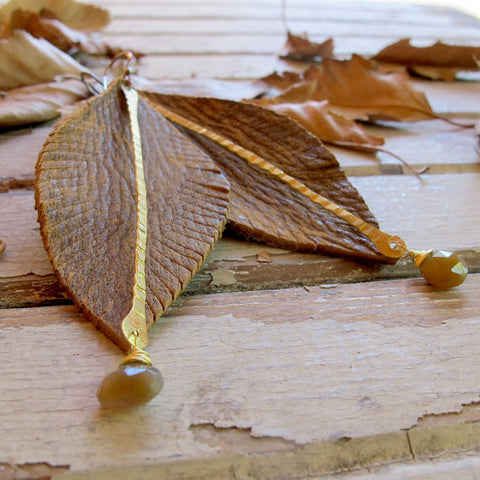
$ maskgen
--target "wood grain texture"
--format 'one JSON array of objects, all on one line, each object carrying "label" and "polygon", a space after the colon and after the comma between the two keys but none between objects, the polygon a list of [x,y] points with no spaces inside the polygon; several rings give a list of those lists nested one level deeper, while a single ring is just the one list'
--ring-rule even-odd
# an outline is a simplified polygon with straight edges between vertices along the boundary
[{"label": "wood grain texture", "polygon": [[158,463],[173,458],[195,458],[223,453],[221,444],[202,443],[200,435],[193,436],[192,425],[210,425],[220,430],[231,428],[246,429],[251,437],[278,437],[287,442],[298,444],[382,434],[412,427],[423,414],[461,410],[463,404],[478,400],[477,341],[480,277],[473,274],[461,288],[450,292],[436,293],[419,279],[346,285],[336,287],[236,293],[192,297],[184,299],[152,331],[150,354],[167,379],[163,392],[151,404],[134,412],[116,413],[99,410],[94,394],[102,375],[113,367],[120,353],[71,306],[0,311],[1,357],[17,359],[3,376],[0,418],[5,433],[0,440],[2,455],[15,463],[46,461],[53,465],[70,465],[73,470],[112,466],[121,459],[123,465]]},{"label": "wood grain texture", "polygon": [[[383,230],[389,233],[400,235],[410,247],[419,249],[432,248],[463,250],[471,271],[477,271],[480,267],[480,248],[478,231],[474,226],[480,221],[478,209],[469,199],[477,196],[480,173],[458,175],[426,175],[423,181],[407,176],[390,176],[358,177],[351,179],[378,219]],[[376,267],[345,260],[318,255],[296,254],[253,243],[228,238],[219,242],[212,254],[189,288],[188,293],[269,288],[339,282],[364,281],[368,279],[418,275],[417,271],[410,262],[402,262],[396,267]],[[54,288],[55,282],[47,255],[43,249],[33,204],[33,191],[17,190],[0,196],[0,219],[4,227],[2,235],[7,244],[0,263],[0,281],[3,286],[0,301],[3,306],[27,306],[38,300],[43,305],[48,297],[56,302],[65,300],[64,292]],[[256,255],[266,250],[272,252],[272,263],[259,262]],[[32,288],[41,286],[45,290],[46,298],[42,300]]]},{"label": "wood grain texture", "polygon": [[[378,436],[366,439],[363,443],[352,441],[347,443],[339,442],[333,445],[317,444],[301,452],[272,454],[260,456],[250,456],[242,455],[187,462],[174,462],[167,464],[149,465],[126,468],[113,467],[96,471],[96,475],[103,480],[115,480],[120,476],[126,480],[134,480],[140,474],[144,480],[153,480],[159,478],[186,478],[193,476],[198,480],[258,480],[265,478],[272,480],[282,480],[286,478],[293,478],[300,480],[308,480],[312,478],[328,480],[382,480],[386,478],[393,480],[428,480],[432,479],[449,480],[453,478],[460,480],[474,480],[480,464],[480,459],[474,450],[453,455],[448,459],[431,459],[424,457],[420,460],[412,460],[401,447],[408,448],[407,442],[401,442],[401,438],[394,439],[390,436]],[[58,475],[57,480],[90,480],[92,476],[91,472],[69,472]],[[397,445],[395,461],[385,467],[385,444],[390,444],[395,440]],[[370,459],[374,462],[366,464]]]}]

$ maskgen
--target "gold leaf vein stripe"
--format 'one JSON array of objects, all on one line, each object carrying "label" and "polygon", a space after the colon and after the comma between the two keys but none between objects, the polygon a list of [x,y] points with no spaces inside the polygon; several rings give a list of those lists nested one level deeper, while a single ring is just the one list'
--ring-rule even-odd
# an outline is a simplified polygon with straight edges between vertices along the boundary
[{"label": "gold leaf vein stripe", "polygon": [[226,138],[184,117],[175,113],[156,103],[154,107],[168,119],[192,131],[202,135],[208,138],[242,158],[252,165],[256,165],[263,170],[274,176],[314,202],[355,227],[372,241],[380,253],[388,257],[398,259],[407,251],[404,241],[396,236],[390,235],[367,223],[360,218],[327,199],[327,198],[313,191],[305,185],[261,157]]},{"label": "gold leaf vein stripe", "polygon": [[138,94],[136,90],[125,86],[121,86],[126,98],[132,135],[135,167],[135,176],[137,195],[137,220],[135,254],[135,271],[132,308],[122,322],[122,329],[126,337],[132,346],[144,348],[148,341],[146,325],[146,282],[145,271],[146,253],[148,212],[146,186],[143,164],[143,159],[141,135],[138,119]]}]

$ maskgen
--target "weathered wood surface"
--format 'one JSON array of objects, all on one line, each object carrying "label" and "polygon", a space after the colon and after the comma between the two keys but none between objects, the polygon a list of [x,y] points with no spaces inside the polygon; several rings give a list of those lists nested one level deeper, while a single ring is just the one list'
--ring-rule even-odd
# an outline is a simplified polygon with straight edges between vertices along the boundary
[{"label": "weathered wood surface", "polygon": [[[480,173],[471,174],[427,175],[421,180],[404,175],[354,177],[351,181],[363,195],[384,230],[394,235],[401,235],[412,249],[455,249],[462,252],[472,272],[480,271],[480,238],[478,230],[470,226],[480,224],[480,213],[476,204],[469,200],[477,195]],[[324,283],[363,281],[384,278],[419,275],[412,262],[406,259],[394,267],[365,264],[349,260],[318,255],[294,253],[228,237],[217,245],[205,265],[187,289],[189,294],[209,292],[277,288]],[[28,190],[13,190],[2,195],[0,210],[0,223],[5,226],[1,236],[8,245],[0,263],[0,307],[6,308],[65,301],[65,295],[57,283],[40,237],[34,206],[33,192]],[[426,231],[428,231],[428,245],[426,245]],[[269,253],[267,257],[261,255],[265,252]]]},{"label": "weathered wood surface", "polygon": [[[105,371],[115,366],[119,351],[71,306],[44,307],[40,317],[37,309],[12,309],[1,312],[0,350],[15,360],[2,377],[2,454],[21,463],[46,461],[53,465],[69,464],[73,470],[106,466],[117,451],[125,465],[222,453],[222,438],[215,439],[216,430],[237,429],[254,438],[266,439],[266,450],[292,450],[311,443],[384,434],[411,428],[425,413],[459,412],[464,404],[478,401],[480,374],[476,366],[480,360],[477,341],[480,275],[472,275],[460,289],[446,293],[435,292],[418,279],[295,289],[191,296],[180,301],[152,331],[150,352],[167,379],[163,393],[140,411],[117,413],[101,411],[96,404],[95,390]],[[28,426],[28,437],[19,425]]]},{"label": "weathered wood surface", "polygon": [[[132,412],[114,413],[98,409],[94,393],[101,378],[118,364],[120,352],[85,320],[60,289],[42,246],[33,203],[33,172],[38,152],[52,127],[48,124],[0,132],[0,236],[8,245],[0,260],[0,358],[5,368],[0,381],[0,479],[35,478],[178,478],[221,479],[340,478],[381,479],[469,478],[478,470],[480,441],[479,310],[480,275],[473,273],[461,287],[448,292],[436,292],[424,284],[409,260],[396,267],[367,265],[330,257],[289,252],[227,236],[219,244],[181,298],[151,331],[150,354],[167,379],[164,391],[150,405]],[[386,232],[402,236],[412,248],[447,248],[460,250],[474,273],[480,270],[480,160],[474,148],[474,132],[437,121],[367,127],[371,133],[386,136],[386,147],[416,167],[431,167],[421,181],[385,153],[374,155],[331,148]],[[140,73],[154,80],[197,77],[248,80],[279,70],[303,70],[306,65],[277,59],[285,37],[279,0],[154,1],[104,0],[97,2],[112,11],[113,19],[103,36],[109,43],[150,53],[139,65]],[[480,21],[451,10],[400,3],[337,2],[301,0],[287,3],[287,24],[294,34],[306,32],[317,41],[333,35],[338,54],[373,53],[392,41],[409,35],[426,44],[437,39],[466,44],[480,43]],[[434,110],[458,121],[472,122],[480,118],[480,86],[474,74],[469,80],[451,83],[414,81],[426,93]]]}]

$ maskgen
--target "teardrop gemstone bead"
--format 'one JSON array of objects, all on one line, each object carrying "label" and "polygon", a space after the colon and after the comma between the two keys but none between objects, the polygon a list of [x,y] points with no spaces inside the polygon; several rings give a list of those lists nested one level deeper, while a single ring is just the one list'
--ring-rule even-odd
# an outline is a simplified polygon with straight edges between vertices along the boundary
[{"label": "teardrop gemstone bead", "polygon": [[448,251],[438,250],[426,256],[419,266],[421,273],[427,282],[438,289],[443,290],[457,286],[463,283],[467,275],[468,271],[465,265],[461,262],[456,254]]},{"label": "teardrop gemstone bead", "polygon": [[135,407],[147,403],[161,391],[164,382],[160,371],[154,367],[139,363],[133,363],[120,366],[119,369],[106,376],[102,382],[97,392],[97,397],[100,403],[104,407],[114,409],[122,409]]}]

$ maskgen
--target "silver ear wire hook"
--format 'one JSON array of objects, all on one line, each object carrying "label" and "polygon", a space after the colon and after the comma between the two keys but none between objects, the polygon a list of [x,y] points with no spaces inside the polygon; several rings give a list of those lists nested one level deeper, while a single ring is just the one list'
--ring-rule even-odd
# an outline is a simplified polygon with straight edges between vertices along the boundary
[{"label": "silver ear wire hook", "polygon": [[129,81],[130,76],[135,70],[131,66],[132,60],[136,59],[135,55],[129,51],[123,51],[114,56],[114,57],[104,71],[102,79],[103,81],[104,89],[106,89],[108,85],[108,74],[116,62],[120,60],[125,60],[125,66],[121,75],[125,80]]},{"label": "silver ear wire hook", "polygon": [[[55,79],[58,83],[67,80],[75,80],[80,81],[91,95],[95,96],[99,94],[104,90],[102,82],[100,79],[90,72],[82,71],[79,76],[67,74],[57,76]],[[95,88],[95,84],[99,85],[102,87],[101,89]],[[93,80],[93,83],[87,80],[89,79]]]}]

